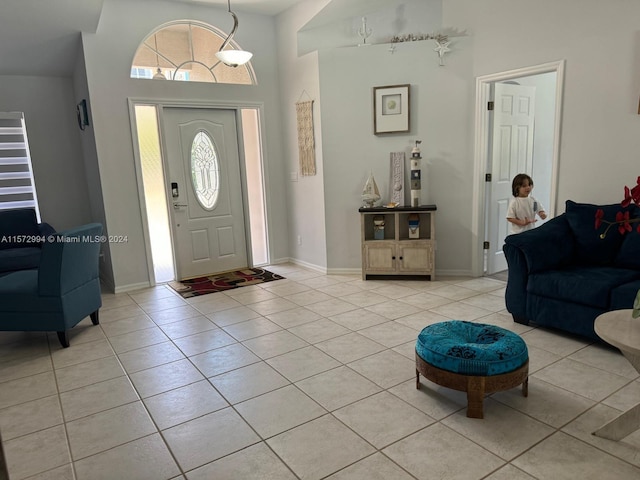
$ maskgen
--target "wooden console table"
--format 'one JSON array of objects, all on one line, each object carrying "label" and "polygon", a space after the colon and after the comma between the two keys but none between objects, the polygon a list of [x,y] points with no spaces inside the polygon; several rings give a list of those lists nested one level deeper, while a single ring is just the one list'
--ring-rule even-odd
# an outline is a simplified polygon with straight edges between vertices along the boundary
[{"label": "wooden console table", "polygon": [[[376,275],[414,275],[429,276],[429,280],[435,280],[435,251],[436,247],[435,232],[435,215],[437,208],[435,204],[416,207],[407,206],[391,208],[378,207],[370,208],[360,208],[361,221],[362,275],[363,280]],[[416,230],[416,221],[418,226]]]}]

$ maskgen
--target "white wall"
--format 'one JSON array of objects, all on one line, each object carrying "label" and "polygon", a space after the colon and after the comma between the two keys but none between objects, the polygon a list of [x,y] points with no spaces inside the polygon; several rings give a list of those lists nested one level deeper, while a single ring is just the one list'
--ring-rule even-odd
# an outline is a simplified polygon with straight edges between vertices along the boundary
[{"label": "white wall", "polygon": [[[297,31],[303,25],[330,0],[307,0],[278,16],[277,21],[278,61],[280,68],[280,91],[282,102],[284,146],[286,159],[287,185],[287,203],[286,208],[289,220],[289,235],[288,239],[289,255],[293,261],[323,271],[327,268],[327,256],[325,220],[324,173],[324,157],[322,143],[322,134],[320,86],[318,59],[318,53],[314,52],[298,57],[297,52]],[[300,175],[295,102],[314,99],[313,111],[316,163],[316,176],[304,176]],[[292,181],[290,175],[297,175],[297,181]],[[302,245],[297,245],[299,236]]]},{"label": "white wall", "polygon": [[[637,175],[639,145],[637,108],[640,91],[640,38],[636,21],[640,16],[640,3],[618,0],[606,4],[593,0],[540,1],[510,0],[442,0],[442,19],[432,28],[433,19],[418,15],[410,16],[426,32],[446,27],[466,32],[467,36],[454,38],[444,67],[436,67],[432,42],[401,43],[393,56],[386,52],[388,46],[325,49],[319,52],[320,95],[322,100],[322,134],[328,271],[357,270],[360,264],[358,217],[359,196],[368,172],[372,168],[383,196],[388,195],[389,151],[409,151],[414,139],[423,139],[424,203],[438,204],[437,227],[438,247],[436,263],[439,274],[473,274],[472,253],[481,241],[471,229],[474,209],[481,209],[473,197],[475,77],[566,59],[561,145],[556,212],[563,213],[566,199],[583,202],[610,203],[621,201],[623,185],[633,183]],[[413,86],[411,134],[376,137],[371,134],[371,86],[409,83]],[[415,30],[414,23],[405,32]]]},{"label": "white wall", "polygon": [[637,112],[640,89],[640,36],[638,29],[640,2],[613,0],[606,2],[595,0],[540,0],[536,2],[525,0],[444,0],[443,16],[445,24],[469,30],[473,53],[472,77],[565,59],[566,63],[558,191],[557,213],[563,213],[566,199],[592,203],[615,203],[622,199],[623,185],[632,183],[638,176],[638,153],[640,149],[640,117]]},{"label": "white wall", "polygon": [[240,14],[240,27],[234,38],[243,48],[254,53],[252,61],[258,80],[258,86],[211,84],[207,83],[159,82],[130,79],[129,74],[132,58],[140,42],[157,26],[174,20],[191,19],[208,23],[227,31],[232,21],[226,9],[187,5],[182,3],[138,0],[106,0],[97,34],[83,34],[83,43],[97,155],[107,228],[110,235],[127,235],[129,242],[109,245],[109,255],[112,264],[114,285],[117,291],[148,285],[143,229],[138,197],[131,130],[127,102],[128,98],[149,99],[157,102],[163,99],[220,104],[263,104],[264,152],[265,156],[271,260],[288,258],[284,172],[282,156],[278,78],[274,18],[258,15]]},{"label": "white wall", "polygon": [[[461,58],[448,57],[446,67],[439,66],[432,41],[404,43],[391,55],[387,45],[347,48],[321,52],[320,57],[321,94],[323,102],[323,145],[325,161],[325,196],[326,200],[328,264],[330,269],[359,268],[361,264],[360,233],[358,208],[362,205],[360,196],[369,171],[374,173],[383,201],[389,202],[390,152],[405,151],[405,186],[408,186],[410,152],[416,140],[422,140],[422,204],[437,204],[436,228],[438,241],[437,268],[452,273],[468,273],[470,254],[468,243],[469,222],[464,221],[469,212],[468,202],[471,174],[468,163],[472,156],[468,144],[459,140],[470,134],[471,123],[466,115],[471,102],[468,76]],[[373,135],[373,119],[372,90],[374,86],[394,85],[411,83],[411,124],[409,133],[382,135]]]},{"label": "white wall", "polygon": [[[85,130],[80,132],[80,146],[82,153],[85,175],[85,181],[88,191],[88,199],[87,204],[90,208],[92,221],[100,223],[106,227],[106,217],[104,208],[103,193],[97,157],[92,111],[90,101],[88,107],[89,125],[85,127]],[[73,75],[74,96],[76,103],[83,99],[90,100],[83,50],[81,45],[79,54],[76,60]],[[104,242],[101,246],[100,267],[100,274],[103,284],[109,289],[113,290],[114,286],[113,273],[109,244]]]},{"label": "white wall", "polygon": [[49,223],[58,231],[77,226],[92,220],[88,199],[88,191],[85,179],[85,171],[79,141],[80,132],[76,119],[76,100],[74,96],[72,78],[66,77],[17,76],[0,76],[0,111],[20,111],[24,113],[42,221]]},{"label": "white wall", "polygon": [[[388,196],[389,152],[403,150],[408,153],[415,139],[423,139],[423,203],[438,203],[437,229],[438,247],[436,262],[438,273],[470,273],[471,252],[478,242],[470,228],[473,205],[474,85],[475,77],[562,59],[566,60],[557,213],[563,212],[565,199],[596,203],[620,202],[624,184],[635,182],[640,148],[638,97],[640,93],[640,37],[636,20],[640,17],[640,3],[623,0],[598,1],[594,0],[442,0],[442,19],[412,14],[406,31],[431,32],[442,26],[465,30],[469,36],[454,38],[444,67],[438,67],[432,41],[401,44],[392,56],[385,45],[325,50],[298,58],[293,51],[296,33],[303,23],[326,5],[329,0],[309,0],[287,12],[275,19],[242,13],[236,41],[255,54],[253,62],[260,83],[258,87],[135,81],[127,77],[136,46],[156,25],[176,19],[191,18],[229,29],[227,9],[138,0],[107,0],[97,34],[83,34],[86,66],[86,87],[81,87],[76,72],[73,80],[50,77],[0,77],[0,110],[22,110],[27,114],[34,165],[44,216],[59,228],[100,219],[102,207],[96,181],[103,190],[104,216],[110,234],[127,234],[132,242],[111,246],[114,285],[145,284],[147,277],[127,106],[127,97],[220,102],[252,102],[263,103],[272,260],[291,258],[332,271],[360,268],[360,244],[357,209],[367,172],[372,168],[383,194]],[[377,137],[372,134],[371,87],[406,82],[412,84],[412,124],[410,134]],[[294,105],[304,90],[317,101],[315,113],[320,175],[289,182],[289,173],[298,169]],[[74,105],[88,93],[96,147],[86,146],[91,133],[77,131]],[[30,116],[48,118],[48,123],[30,127]],[[385,19],[369,15],[370,22],[378,28]],[[83,146],[86,169],[77,145]],[[302,247],[296,247],[297,235],[302,235]]]},{"label": "white wall", "polygon": [[[330,272],[358,271],[361,265],[359,213],[362,189],[368,175],[372,170],[384,201],[389,201],[390,152],[402,151],[406,153],[406,187],[408,183],[410,151],[416,140],[422,140],[422,204],[435,203],[438,207],[436,226],[438,239],[437,268],[441,273],[469,274],[471,251],[469,247],[470,217],[469,199],[465,192],[470,192],[472,172],[468,165],[472,155],[469,144],[461,140],[471,135],[472,115],[468,116],[472,102],[468,50],[464,48],[465,37],[451,38],[452,51],[446,59],[447,66],[439,66],[434,41],[421,41],[398,44],[394,54],[389,51],[389,44],[321,50],[319,54],[322,110],[325,197],[328,267]],[[411,118],[410,133],[373,135],[372,87],[411,83]],[[408,2],[401,8],[383,12],[382,16],[368,15],[372,22],[391,33],[400,23],[404,29],[393,33],[430,33],[442,29],[441,4],[437,2]],[[354,30],[354,45],[359,41]]]}]

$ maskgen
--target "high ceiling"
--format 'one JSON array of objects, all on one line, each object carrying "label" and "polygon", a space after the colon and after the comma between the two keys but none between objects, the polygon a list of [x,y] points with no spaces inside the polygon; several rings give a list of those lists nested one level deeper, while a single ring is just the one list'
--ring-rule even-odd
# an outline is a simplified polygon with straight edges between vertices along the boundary
[{"label": "high ceiling", "polygon": [[[0,75],[36,75],[67,76],[71,73],[76,60],[79,46],[80,32],[96,32],[104,0],[0,0]],[[241,11],[269,15],[276,15],[302,0],[231,0],[232,11]],[[227,7],[227,0],[169,0],[177,2]]]}]

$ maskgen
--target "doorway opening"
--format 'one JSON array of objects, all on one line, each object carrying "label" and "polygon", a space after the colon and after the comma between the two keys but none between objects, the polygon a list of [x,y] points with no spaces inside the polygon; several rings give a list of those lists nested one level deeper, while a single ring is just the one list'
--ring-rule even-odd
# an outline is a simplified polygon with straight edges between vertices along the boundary
[{"label": "doorway opening", "polygon": [[[177,280],[176,245],[175,230],[171,225],[171,216],[169,208],[174,208],[175,193],[168,178],[170,169],[165,149],[166,141],[163,137],[163,105],[131,102],[131,108],[136,159],[136,166],[141,212],[145,237],[148,270],[151,285]],[[245,228],[248,232],[245,248],[249,267],[268,264],[269,257],[262,148],[259,107],[242,107],[233,110],[237,116],[239,128],[236,140],[239,153],[239,167],[242,178],[242,198]]]},{"label": "doorway opening", "polygon": [[[474,195],[473,228],[477,235],[472,254],[472,268],[475,276],[492,275],[506,270],[506,263],[502,254],[502,245],[507,232],[506,210],[511,190],[511,180],[517,173],[528,173],[535,180],[534,196],[542,198],[548,218],[553,218],[557,209],[556,204],[560,138],[560,126],[564,61],[559,61],[478,77],[476,81],[476,115],[474,181]],[[524,100],[511,96],[520,108],[526,110],[531,106],[531,115],[535,115],[528,127],[519,126],[515,123],[504,128],[500,125],[494,125],[495,110],[490,110],[489,102],[494,102],[492,107],[496,109],[503,108],[495,97],[496,85],[518,88],[522,85],[522,91],[534,92],[533,97],[522,96]],[[513,158],[500,163],[500,153],[511,149]],[[512,128],[516,131],[513,136],[503,135]],[[508,185],[507,194],[503,193]]]}]

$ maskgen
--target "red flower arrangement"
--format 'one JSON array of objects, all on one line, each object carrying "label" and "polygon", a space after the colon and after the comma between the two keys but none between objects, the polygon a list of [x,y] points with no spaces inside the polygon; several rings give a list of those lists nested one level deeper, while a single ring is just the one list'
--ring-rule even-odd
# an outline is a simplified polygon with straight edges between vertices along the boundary
[{"label": "red flower arrangement", "polygon": [[[627,232],[631,232],[633,228],[631,224],[638,223],[636,229],[639,234],[640,232],[640,218],[630,218],[629,212],[617,212],[615,221],[609,221],[604,219],[604,211],[601,209],[597,209],[595,216],[595,230],[599,229],[603,223],[607,224],[607,227],[604,232],[600,234],[600,238],[604,239],[609,230],[612,226],[617,225],[617,229],[622,236]],[[632,203],[634,203],[640,207],[640,176],[638,176],[635,187],[631,188],[624,186],[624,198],[621,203],[621,207],[626,208]]]},{"label": "red flower arrangement", "polygon": [[[629,212],[617,212],[615,222],[604,220],[604,210],[598,209],[595,215],[595,228],[599,229],[603,222],[607,224],[607,228],[600,236],[601,240],[605,238],[607,233],[612,226],[616,224],[620,234],[623,235],[633,230],[632,223],[638,223],[636,230],[640,234],[640,218],[630,218]],[[626,208],[633,202],[640,207],[640,176],[639,176],[634,187],[631,189],[625,185],[624,190],[624,198],[621,203],[621,207]],[[632,309],[632,317],[636,318],[640,317],[640,289],[636,295]]]}]

